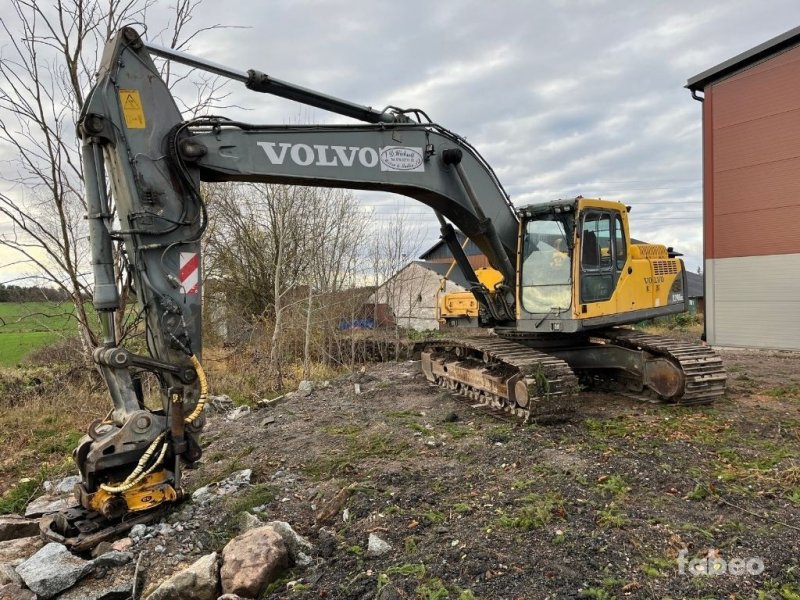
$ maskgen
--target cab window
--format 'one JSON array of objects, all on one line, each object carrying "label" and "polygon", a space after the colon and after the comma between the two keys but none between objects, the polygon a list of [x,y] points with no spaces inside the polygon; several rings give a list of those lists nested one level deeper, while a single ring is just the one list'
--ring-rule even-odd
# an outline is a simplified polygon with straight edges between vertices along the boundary
[{"label": "cab window", "polygon": [[525,224],[522,270],[521,276],[522,296],[522,304],[526,311],[533,314],[541,314],[565,310],[570,307],[572,286],[571,281],[570,232],[565,218],[548,213],[537,217]]}]

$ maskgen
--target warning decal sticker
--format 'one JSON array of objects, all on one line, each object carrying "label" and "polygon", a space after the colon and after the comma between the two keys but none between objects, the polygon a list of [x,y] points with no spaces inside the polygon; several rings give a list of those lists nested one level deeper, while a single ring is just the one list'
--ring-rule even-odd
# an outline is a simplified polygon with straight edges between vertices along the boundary
[{"label": "warning decal sticker", "polygon": [[127,127],[130,129],[144,129],[146,125],[144,113],[142,107],[140,95],[138,90],[130,89],[120,89],[119,93],[120,97],[120,102]]},{"label": "warning decal sticker", "polygon": [[197,294],[199,290],[199,270],[200,262],[198,253],[190,253],[181,252],[179,258],[179,280],[185,294]]}]

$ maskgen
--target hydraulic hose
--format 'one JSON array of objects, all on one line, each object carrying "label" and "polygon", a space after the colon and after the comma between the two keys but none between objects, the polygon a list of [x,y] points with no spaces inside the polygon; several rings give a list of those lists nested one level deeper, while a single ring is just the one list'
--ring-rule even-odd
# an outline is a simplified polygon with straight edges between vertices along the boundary
[{"label": "hydraulic hose", "polygon": [[203,368],[200,362],[195,355],[191,355],[190,358],[191,363],[197,374],[200,390],[200,395],[193,412],[184,419],[185,424],[189,424],[199,417],[201,414],[207,401],[208,391],[208,382]]},{"label": "hydraulic hose", "polygon": [[167,443],[163,444],[159,455],[155,462],[146,471],[144,468],[147,462],[154,453],[159,444],[163,439],[165,434],[161,433],[149,446],[138,462],[137,466],[131,474],[120,484],[116,486],[101,484],[100,488],[109,493],[121,493],[131,489],[154,471],[163,461],[167,448]]},{"label": "hydraulic hose", "polygon": [[[159,444],[164,438],[165,434],[162,432],[150,445],[139,460],[135,469],[121,484],[114,486],[101,483],[100,488],[109,493],[122,493],[131,489],[154,471],[163,461],[169,444],[164,443],[156,460],[146,471],[145,466],[155,452]],[[200,416],[207,401],[208,391],[208,382],[203,367],[195,355],[190,355],[190,361],[197,374],[200,388],[200,395],[195,407],[191,414],[185,417],[184,421],[187,425]]]}]

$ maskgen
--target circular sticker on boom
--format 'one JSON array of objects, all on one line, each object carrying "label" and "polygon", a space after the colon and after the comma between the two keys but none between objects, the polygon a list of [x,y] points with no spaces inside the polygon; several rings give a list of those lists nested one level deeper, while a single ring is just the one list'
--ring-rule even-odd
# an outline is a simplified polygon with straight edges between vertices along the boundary
[{"label": "circular sticker on boom", "polygon": [[381,171],[400,171],[423,172],[424,168],[423,154],[421,148],[392,146],[381,148],[380,155]]}]

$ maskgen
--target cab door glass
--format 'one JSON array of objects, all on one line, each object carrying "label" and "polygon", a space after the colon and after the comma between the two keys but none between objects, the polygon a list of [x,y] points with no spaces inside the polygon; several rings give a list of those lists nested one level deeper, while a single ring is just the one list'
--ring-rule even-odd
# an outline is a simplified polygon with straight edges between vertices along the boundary
[{"label": "cab door glass", "polygon": [[608,300],[612,296],[614,285],[614,255],[612,251],[612,235],[611,216],[605,213],[589,212],[584,216],[581,234],[581,301],[585,303]]},{"label": "cab door glass", "polygon": [[626,246],[626,242],[621,218],[618,214],[615,218],[615,250],[616,254],[615,259],[617,272],[623,269],[627,259]]}]

